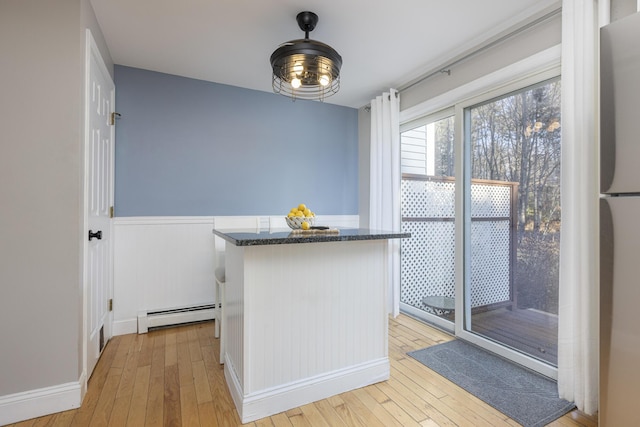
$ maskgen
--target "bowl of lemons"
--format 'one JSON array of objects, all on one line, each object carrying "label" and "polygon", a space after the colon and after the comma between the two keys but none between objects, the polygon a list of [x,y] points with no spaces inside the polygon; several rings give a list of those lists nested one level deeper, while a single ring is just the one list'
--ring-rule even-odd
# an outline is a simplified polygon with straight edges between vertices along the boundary
[{"label": "bowl of lemons", "polygon": [[292,208],[285,218],[288,225],[292,229],[299,229],[306,230],[311,228],[315,223],[315,214],[304,204],[300,204],[297,206]]}]

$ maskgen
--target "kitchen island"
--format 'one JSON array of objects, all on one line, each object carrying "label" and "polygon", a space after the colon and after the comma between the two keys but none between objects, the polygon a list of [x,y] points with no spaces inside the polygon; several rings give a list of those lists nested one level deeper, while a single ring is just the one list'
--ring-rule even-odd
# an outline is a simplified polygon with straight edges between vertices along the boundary
[{"label": "kitchen island", "polygon": [[214,230],[215,234],[226,240],[226,267],[225,316],[221,323],[225,338],[224,371],[226,380],[241,420],[245,423],[350,390],[389,379],[387,295],[387,255],[388,239],[407,238],[411,234],[383,232],[364,229],[341,229],[337,231],[315,234],[285,231],[253,233]]}]

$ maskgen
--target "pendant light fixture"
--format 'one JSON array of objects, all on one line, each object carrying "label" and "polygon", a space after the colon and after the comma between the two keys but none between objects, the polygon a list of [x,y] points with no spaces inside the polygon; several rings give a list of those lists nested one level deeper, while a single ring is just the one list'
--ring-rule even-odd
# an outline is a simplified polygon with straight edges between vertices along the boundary
[{"label": "pendant light fixture", "polygon": [[340,69],[342,65],[342,58],[333,48],[321,42],[309,39],[309,34],[315,27],[318,21],[318,16],[312,12],[306,11],[298,14],[296,19],[301,30],[305,32],[305,38],[291,41],[282,44],[272,54],[270,60],[273,72],[272,79],[272,86],[275,93],[279,93],[292,98],[313,99],[322,100],[338,92],[340,85]]}]

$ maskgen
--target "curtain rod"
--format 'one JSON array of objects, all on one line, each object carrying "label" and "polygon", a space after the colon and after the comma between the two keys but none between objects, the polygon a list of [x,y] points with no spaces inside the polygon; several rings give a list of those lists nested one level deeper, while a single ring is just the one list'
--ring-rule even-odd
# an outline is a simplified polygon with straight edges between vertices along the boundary
[{"label": "curtain rod", "polygon": [[403,92],[412,87],[436,75],[444,73],[451,75],[451,67],[452,67],[485,51],[535,26],[548,20],[561,13],[562,9],[560,5],[549,12],[545,13],[541,16],[514,30],[505,34],[490,42],[462,56],[443,66],[439,67],[433,71],[418,78],[405,86],[398,87],[398,92]]},{"label": "curtain rod", "polygon": [[[364,109],[366,112],[370,112],[371,110],[371,105],[366,105],[365,107],[364,105]],[[399,96],[399,91],[397,90],[394,92],[395,98],[398,98]],[[389,93],[388,98],[388,100],[391,100],[391,96]]]}]

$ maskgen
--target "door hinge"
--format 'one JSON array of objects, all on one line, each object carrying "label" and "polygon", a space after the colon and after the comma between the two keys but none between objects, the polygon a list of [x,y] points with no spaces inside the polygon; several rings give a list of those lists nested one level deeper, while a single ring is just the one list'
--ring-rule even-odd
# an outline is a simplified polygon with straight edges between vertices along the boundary
[{"label": "door hinge", "polygon": [[109,211],[109,218],[113,218],[114,216],[114,206],[110,206]]},{"label": "door hinge", "polygon": [[109,299],[108,304],[108,311],[113,311],[113,299]]},{"label": "door hinge", "polygon": [[116,112],[112,112],[110,118],[110,123],[111,125],[115,125],[115,123],[116,119],[121,117],[121,114]]}]

